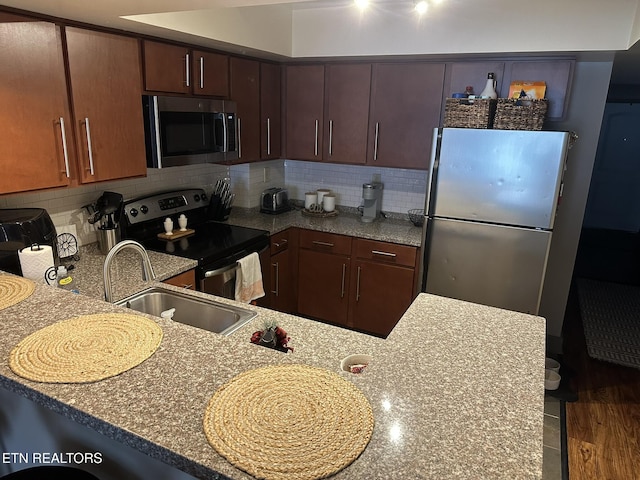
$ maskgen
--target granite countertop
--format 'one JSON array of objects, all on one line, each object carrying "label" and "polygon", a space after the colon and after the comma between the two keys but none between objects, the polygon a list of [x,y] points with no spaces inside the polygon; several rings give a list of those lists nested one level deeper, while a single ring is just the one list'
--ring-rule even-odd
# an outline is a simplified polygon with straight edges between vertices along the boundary
[{"label": "granite countertop", "polygon": [[243,226],[265,230],[269,231],[272,235],[291,227],[295,227],[340,234],[419,247],[422,240],[422,228],[414,226],[406,217],[389,216],[370,223],[364,223],[360,220],[361,216],[355,209],[341,209],[336,217],[319,218],[306,216],[298,209],[276,215],[261,213],[258,208],[242,208],[234,207],[231,212],[228,223]]},{"label": "granite countertop", "polygon": [[[28,381],[15,375],[8,366],[9,351],[25,336],[52,323],[77,315],[122,311],[120,307],[101,301],[103,291],[96,292],[86,284],[92,274],[79,268],[77,274],[83,296],[39,284],[31,297],[0,312],[0,385],[92,429],[199,478],[218,478],[218,473],[233,479],[251,478],[218,455],[205,438],[202,425],[204,409],[217,388],[241,372],[266,365],[301,363],[329,369],[352,381],[365,395],[373,407],[375,426],[370,444],[356,461],[334,477],[347,479],[444,478],[541,479],[542,473],[545,320],[537,317],[420,293],[386,340],[263,308],[251,306],[259,315],[229,338],[151,315],[164,331],[163,342],[153,356],[134,369],[112,378],[90,384],[47,384]],[[248,338],[267,321],[274,321],[289,332],[295,352],[286,354],[251,344]],[[359,376],[340,371],[340,360],[352,353],[372,354],[374,362]],[[165,265],[167,255],[153,254],[151,260],[160,277],[174,275],[187,265]],[[134,274],[122,267],[120,283],[130,276],[131,288],[142,289],[136,260]],[[236,305],[235,301],[217,298],[221,302]],[[209,296],[193,291],[194,296]]]}]

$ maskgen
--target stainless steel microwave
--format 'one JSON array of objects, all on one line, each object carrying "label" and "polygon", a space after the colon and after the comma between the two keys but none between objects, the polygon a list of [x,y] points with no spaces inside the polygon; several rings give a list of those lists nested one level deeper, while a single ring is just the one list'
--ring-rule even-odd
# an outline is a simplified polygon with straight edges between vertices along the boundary
[{"label": "stainless steel microwave", "polygon": [[238,135],[236,125],[236,102],[223,100],[144,95],[143,100],[147,164],[151,168],[157,168],[208,163],[222,163],[238,158]]}]

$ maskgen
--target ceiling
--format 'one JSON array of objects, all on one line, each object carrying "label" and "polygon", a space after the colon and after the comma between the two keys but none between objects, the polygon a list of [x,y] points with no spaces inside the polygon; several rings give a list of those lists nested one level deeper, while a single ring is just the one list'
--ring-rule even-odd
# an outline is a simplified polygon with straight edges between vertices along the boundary
[{"label": "ceiling", "polygon": [[[217,48],[222,48],[231,52],[254,54],[265,57],[287,57],[286,48],[279,52],[275,49],[266,48],[263,52],[253,44],[248,47],[239,46],[233,37],[223,39],[215,38],[215,27],[212,34],[203,34],[202,30],[191,30],[186,22],[176,28],[168,28],[160,22],[148,22],[147,19],[178,17],[182,15],[199,15],[203,12],[215,12],[214,15],[227,15],[232,12],[234,16],[232,20],[242,20],[257,12],[259,16],[269,19],[268,13],[277,11],[279,17],[289,16],[289,24],[294,13],[302,14],[312,8],[320,11],[349,6],[353,0],[147,0],[96,0],[89,2],[78,0],[0,0],[0,4],[20,9],[102,26],[145,34]],[[640,46],[636,45],[627,51],[620,50],[616,55],[612,77],[612,83],[640,83]],[[375,5],[397,9],[399,5],[404,5],[408,9],[412,6],[413,0],[373,0]],[[446,0],[447,7],[456,15],[472,7],[463,0]],[[613,5],[628,8],[636,0],[613,0]],[[486,0],[482,3],[487,7],[493,4],[500,5],[500,0]],[[291,31],[278,32],[284,37],[292,35]],[[274,35],[279,31],[282,24],[275,24]],[[591,0],[578,0],[582,2],[591,3]]]}]

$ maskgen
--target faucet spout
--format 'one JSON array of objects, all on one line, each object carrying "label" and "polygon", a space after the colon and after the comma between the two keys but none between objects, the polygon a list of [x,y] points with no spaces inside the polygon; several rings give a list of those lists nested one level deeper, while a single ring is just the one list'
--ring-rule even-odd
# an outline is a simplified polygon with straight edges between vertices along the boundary
[{"label": "faucet spout", "polygon": [[147,252],[141,244],[133,240],[123,240],[114,246],[109,252],[106,257],[103,268],[103,277],[105,297],[105,301],[112,303],[112,298],[113,294],[110,269],[112,261],[119,252],[125,249],[132,249],[140,254],[142,261],[142,278],[144,281],[155,280],[156,277],[154,272]]}]

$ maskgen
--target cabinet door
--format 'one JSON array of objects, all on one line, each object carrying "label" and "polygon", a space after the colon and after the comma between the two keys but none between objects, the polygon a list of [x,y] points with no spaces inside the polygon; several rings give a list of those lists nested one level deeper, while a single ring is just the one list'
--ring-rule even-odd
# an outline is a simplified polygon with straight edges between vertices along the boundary
[{"label": "cabinet door", "polygon": [[192,81],[190,67],[190,56],[188,48],[180,46],[145,40],[143,41],[144,57],[144,90],[157,92],[180,93],[186,94],[190,93]]},{"label": "cabinet door", "polygon": [[238,158],[235,163],[260,160],[260,67],[257,61],[232,57],[230,61],[230,96],[237,104],[237,125],[239,142],[238,149]]},{"label": "cabinet door", "polygon": [[330,65],[326,67],[324,138],[324,160],[339,163],[365,164],[366,157],[370,91],[371,79],[371,64],[354,64],[352,65]]},{"label": "cabinet door", "polygon": [[196,270],[192,269],[177,275],[169,278],[163,281],[163,283],[192,290],[195,290],[196,287],[195,282],[195,271]]},{"label": "cabinet door", "polygon": [[67,43],[69,75],[76,132],[76,142],[82,183],[140,176],[146,175],[146,159],[141,97],[141,77],[138,41],[134,38],[76,28],[67,27],[65,31]]},{"label": "cabinet door", "polygon": [[281,124],[281,66],[274,64],[260,63],[260,100],[261,106],[260,110],[261,120],[261,159],[276,159],[281,157],[281,137],[282,133]]},{"label": "cabinet door", "polygon": [[402,316],[413,300],[413,291],[414,269],[395,265],[359,260],[355,260],[353,266],[351,286],[350,317],[353,328],[384,337],[388,335]]},{"label": "cabinet door", "polygon": [[445,67],[443,63],[417,63],[381,64],[374,64],[373,69],[368,144],[367,165],[407,168],[427,169],[433,131],[439,124]]},{"label": "cabinet door", "polygon": [[343,326],[347,326],[348,308],[348,294],[350,263],[349,257],[308,250],[300,248],[299,255],[298,282],[298,313],[302,315]]},{"label": "cabinet door", "polygon": [[291,251],[287,249],[271,257],[271,266],[272,270],[271,275],[271,307],[276,310],[289,313],[294,313],[296,309],[296,297],[295,295],[296,289],[294,284],[295,280],[292,269],[293,265]]},{"label": "cabinet door", "polygon": [[286,116],[286,158],[301,160],[322,160],[324,76],[324,65],[305,65],[303,66],[288,66],[286,70],[286,98],[285,102]]},{"label": "cabinet door", "polygon": [[192,53],[192,72],[191,76],[193,93],[197,95],[219,96],[226,98],[229,96],[229,57],[226,55],[195,50]]},{"label": "cabinet door", "polygon": [[[51,23],[0,13],[0,106],[0,155],[4,172],[0,177],[0,194],[69,185],[70,170],[65,165],[64,142],[72,148],[71,118],[69,114],[60,28]],[[63,123],[66,127],[66,140],[64,136]],[[66,155],[71,155],[72,151],[69,147]]]}]

